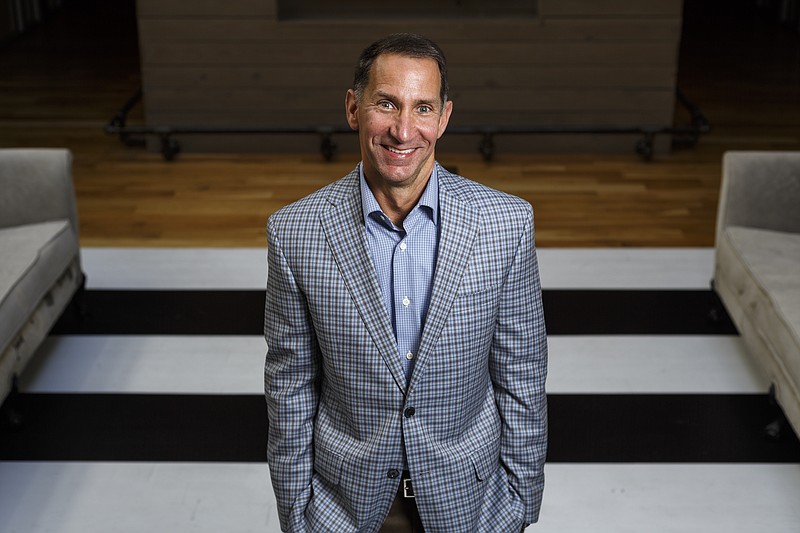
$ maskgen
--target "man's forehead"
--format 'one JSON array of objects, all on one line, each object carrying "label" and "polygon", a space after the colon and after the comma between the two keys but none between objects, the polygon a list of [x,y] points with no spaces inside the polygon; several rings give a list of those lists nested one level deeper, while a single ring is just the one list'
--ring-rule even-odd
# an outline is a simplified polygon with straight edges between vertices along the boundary
[{"label": "man's forehead", "polygon": [[436,91],[438,93],[441,80],[437,62],[433,58],[409,56],[392,53],[386,53],[377,56],[370,70],[369,77],[370,84],[374,87],[377,81],[376,77],[379,71],[381,76],[390,78],[399,77],[407,71],[402,69],[398,69],[396,64],[392,65],[386,63],[409,62],[416,69],[424,66],[422,70],[430,79],[429,81],[436,83]]},{"label": "man's forehead", "polygon": [[389,62],[395,62],[399,61],[415,63],[422,65],[425,65],[435,70],[438,76],[438,64],[435,59],[428,57],[423,57],[391,52],[390,51],[377,55],[373,63],[373,71],[375,65],[382,64]]}]

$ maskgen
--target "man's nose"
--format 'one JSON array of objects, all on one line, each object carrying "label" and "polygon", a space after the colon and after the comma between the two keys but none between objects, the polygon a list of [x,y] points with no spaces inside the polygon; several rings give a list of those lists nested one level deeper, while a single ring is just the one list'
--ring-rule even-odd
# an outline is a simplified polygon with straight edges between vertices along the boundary
[{"label": "man's nose", "polygon": [[394,119],[390,128],[390,133],[392,137],[401,143],[405,142],[411,139],[413,130],[413,118],[409,111],[401,111],[395,115]]}]

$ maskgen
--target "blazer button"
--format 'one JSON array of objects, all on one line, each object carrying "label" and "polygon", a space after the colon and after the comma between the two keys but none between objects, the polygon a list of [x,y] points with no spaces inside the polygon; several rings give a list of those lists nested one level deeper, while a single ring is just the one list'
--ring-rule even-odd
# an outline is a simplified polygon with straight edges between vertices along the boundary
[{"label": "blazer button", "polygon": [[390,469],[387,474],[388,478],[392,479],[396,479],[399,475],[400,474],[398,470],[396,469]]},{"label": "blazer button", "polygon": [[407,418],[413,417],[415,414],[415,409],[412,407],[410,407],[406,409],[405,408],[404,415]]}]

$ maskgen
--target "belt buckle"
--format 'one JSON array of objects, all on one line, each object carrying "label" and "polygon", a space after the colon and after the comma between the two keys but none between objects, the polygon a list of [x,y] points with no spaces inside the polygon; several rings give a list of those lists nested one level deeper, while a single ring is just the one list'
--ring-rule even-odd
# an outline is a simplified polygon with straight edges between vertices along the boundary
[{"label": "belt buckle", "polygon": [[403,494],[404,498],[408,498],[413,499],[415,497],[412,484],[412,480],[410,478],[402,479],[403,489]]}]

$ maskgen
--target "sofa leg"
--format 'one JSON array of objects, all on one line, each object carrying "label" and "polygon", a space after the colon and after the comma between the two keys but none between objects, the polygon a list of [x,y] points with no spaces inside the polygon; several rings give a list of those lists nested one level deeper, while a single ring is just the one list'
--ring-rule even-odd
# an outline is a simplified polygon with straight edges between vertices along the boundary
[{"label": "sofa leg", "polygon": [[12,430],[20,430],[24,425],[24,418],[21,412],[12,406],[8,405],[6,401],[0,409],[2,412],[2,425],[11,429]]},{"label": "sofa leg", "polygon": [[776,441],[780,440],[787,430],[788,425],[788,421],[785,416],[777,401],[776,394],[776,390],[774,384],[771,384],[769,391],[769,401],[775,412],[775,419],[764,427],[764,434],[767,439],[772,441]]},{"label": "sofa leg", "polygon": [[[724,314],[724,313],[720,307],[720,303],[717,298],[717,303],[712,304],[708,311],[707,316],[707,320],[712,324],[721,324]],[[711,292],[716,295],[715,282],[713,278],[709,282]]]},{"label": "sofa leg", "polygon": [[764,430],[764,434],[767,439],[773,441],[777,441],[781,439],[786,429],[786,419],[783,417],[779,417],[771,422],[765,426]]},{"label": "sofa leg", "polygon": [[73,308],[77,319],[82,320],[88,315],[88,305],[86,302],[85,294],[86,290],[86,274],[80,271],[81,281],[80,285],[73,298],[72,303]]},{"label": "sofa leg", "polygon": [[24,416],[17,406],[18,389],[16,375],[14,379],[11,392],[0,407],[0,426],[6,427],[12,430],[17,430],[22,428],[24,424]]}]

